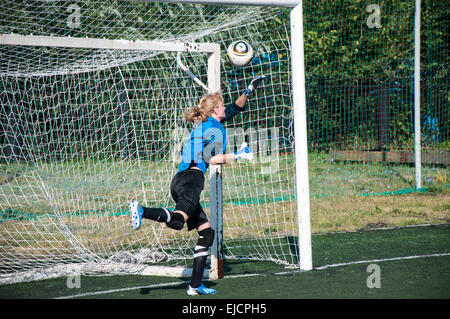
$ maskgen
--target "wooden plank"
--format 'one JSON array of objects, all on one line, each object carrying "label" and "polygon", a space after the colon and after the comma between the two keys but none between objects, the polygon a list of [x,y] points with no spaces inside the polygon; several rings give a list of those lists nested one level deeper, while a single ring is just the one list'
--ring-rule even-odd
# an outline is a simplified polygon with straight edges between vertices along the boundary
[{"label": "wooden plank", "polygon": [[383,160],[383,152],[361,151],[342,151],[330,150],[330,157],[335,160],[361,161],[366,162],[382,162]]},{"label": "wooden plank", "polygon": [[[390,163],[414,163],[415,159],[414,156],[414,152],[406,151],[390,151],[386,152],[374,151],[357,151],[353,150],[345,151],[330,150],[329,154],[331,159],[338,160],[370,162],[382,162],[384,161]],[[450,151],[422,151],[421,156],[422,163],[433,164],[446,165],[450,164]]]},{"label": "wooden plank", "polygon": [[[450,152],[446,151],[421,151],[421,159],[422,163],[447,165],[450,164]],[[403,163],[415,163],[414,152],[391,152],[386,153],[386,162]]]}]

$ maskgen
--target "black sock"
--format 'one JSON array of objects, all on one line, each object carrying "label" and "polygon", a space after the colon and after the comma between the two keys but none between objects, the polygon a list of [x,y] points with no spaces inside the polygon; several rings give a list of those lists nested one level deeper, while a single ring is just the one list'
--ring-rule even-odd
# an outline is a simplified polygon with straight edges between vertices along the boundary
[{"label": "black sock", "polygon": [[170,222],[170,211],[164,208],[151,208],[143,207],[143,218],[154,220],[160,222]]},{"label": "black sock", "polygon": [[195,248],[192,275],[190,287],[195,288],[200,287],[208,255],[208,247],[196,246]]}]

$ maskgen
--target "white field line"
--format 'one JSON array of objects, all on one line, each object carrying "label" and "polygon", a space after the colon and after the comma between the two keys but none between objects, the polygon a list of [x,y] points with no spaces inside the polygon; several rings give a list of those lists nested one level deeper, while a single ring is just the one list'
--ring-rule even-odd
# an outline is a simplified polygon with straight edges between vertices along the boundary
[{"label": "white field line", "polygon": [[404,260],[422,258],[434,257],[449,256],[450,254],[450,253],[440,253],[438,254],[418,255],[412,256],[398,257],[382,259],[375,259],[371,260],[359,261],[345,263],[341,263],[329,265],[321,266],[314,269],[320,270],[330,268],[343,266],[357,264],[384,262],[389,261]]},{"label": "white field line", "polygon": [[174,286],[188,283],[189,281],[182,282],[178,281],[179,282],[173,282],[157,284],[145,286],[128,287],[128,288],[113,289],[102,291],[91,292],[72,295],[53,298],[56,299],[68,299],[84,297],[91,296],[120,292],[134,290],[141,289],[156,288]]},{"label": "white field line", "polygon": [[[102,291],[84,293],[66,296],[58,297],[53,299],[68,299],[84,297],[99,295],[113,293],[133,290],[144,289],[148,289],[166,287],[175,286],[185,284],[187,284],[191,281],[178,281],[176,282],[171,282],[151,285],[143,286],[130,287],[117,289],[113,289]],[[232,278],[249,277],[262,275],[260,274],[247,274],[243,275],[235,275],[225,276],[226,279]]]},{"label": "white field line", "polygon": [[[418,255],[411,256],[395,257],[391,258],[379,259],[365,260],[350,262],[333,264],[316,267],[315,266],[314,270],[323,270],[325,269],[338,267],[351,265],[358,264],[372,263],[383,262],[400,260],[404,260],[422,258],[436,257],[449,256],[450,254],[450,253],[440,253],[436,254]],[[288,272],[280,272],[275,274],[280,275],[290,274],[294,272],[301,272],[299,271],[290,271]]]},{"label": "white field line", "polygon": [[[143,286],[130,287],[117,289],[113,289],[102,291],[91,292],[59,297],[53,299],[68,299],[92,296],[106,294],[135,290],[142,289],[149,289],[174,286],[190,283],[187,281],[182,282],[178,281],[176,282],[171,282],[151,285]],[[391,261],[435,257],[449,256],[450,253],[441,253],[437,254],[420,255],[399,257],[381,259],[377,259],[367,260],[333,264],[321,266],[314,268],[314,270],[321,270],[325,269],[357,264],[372,263]],[[228,279],[248,277],[258,276],[262,276],[265,274],[259,274],[255,273],[253,274],[233,275],[225,276],[224,279]],[[286,272],[282,272],[274,273],[277,275],[286,275],[301,271],[288,271]]]},{"label": "white field line", "polygon": [[323,236],[333,234],[340,234],[353,233],[366,232],[382,230],[392,230],[396,229],[413,228],[426,227],[447,225],[445,224],[415,224],[413,225],[395,226],[377,227],[375,228],[361,229],[350,231],[339,231],[335,232],[317,233],[311,235],[314,236]]}]

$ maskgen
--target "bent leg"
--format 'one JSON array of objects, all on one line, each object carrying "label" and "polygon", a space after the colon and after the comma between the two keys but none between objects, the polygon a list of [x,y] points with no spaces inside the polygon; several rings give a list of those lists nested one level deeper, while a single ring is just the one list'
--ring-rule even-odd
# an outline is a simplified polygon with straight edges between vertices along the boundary
[{"label": "bent leg", "polygon": [[201,285],[201,281],[203,277],[204,270],[209,252],[208,251],[214,240],[215,233],[213,229],[209,227],[205,228],[202,228],[202,230],[198,230],[199,238],[195,247],[194,254],[193,268],[191,282],[190,286],[193,288],[197,288]]},{"label": "bent leg", "polygon": [[168,222],[166,222],[166,223],[168,227],[176,230],[180,230],[183,229],[185,223],[188,219],[188,215],[182,211],[177,210],[172,213],[171,212],[171,216]]},{"label": "bent leg", "polygon": [[160,222],[166,222],[170,221],[171,215],[170,211],[168,209],[164,208],[153,208],[143,207],[143,218],[149,219]]}]

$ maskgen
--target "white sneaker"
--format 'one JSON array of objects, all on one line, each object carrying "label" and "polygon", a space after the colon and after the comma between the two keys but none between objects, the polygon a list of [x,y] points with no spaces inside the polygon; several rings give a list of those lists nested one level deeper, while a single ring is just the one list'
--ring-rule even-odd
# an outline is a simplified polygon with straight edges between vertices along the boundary
[{"label": "white sneaker", "polygon": [[134,230],[138,230],[141,226],[142,219],[143,213],[143,209],[141,205],[136,201],[132,199],[129,203],[130,217],[130,221],[131,225]]},{"label": "white sneaker", "polygon": [[215,289],[207,288],[202,284],[202,285],[196,288],[192,288],[189,284],[187,290],[187,294],[191,296],[198,295],[216,294],[216,290]]}]

